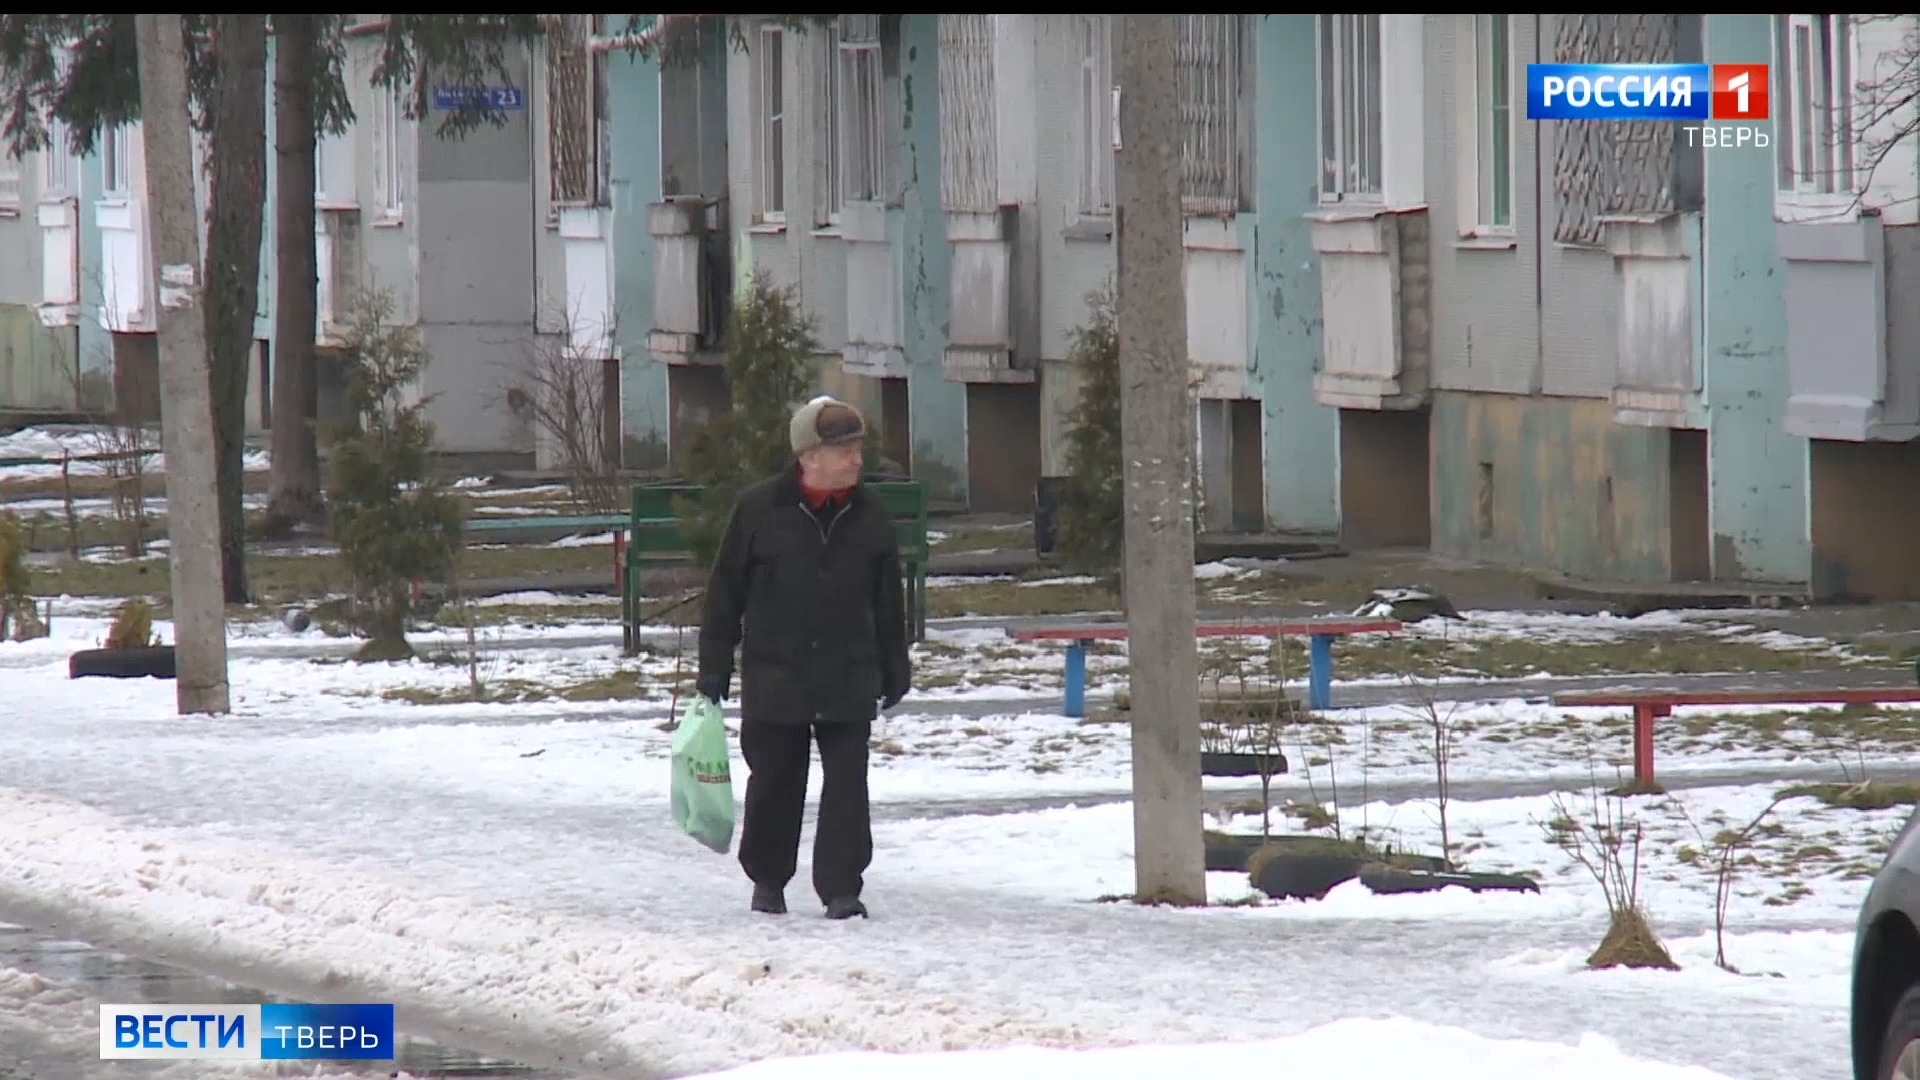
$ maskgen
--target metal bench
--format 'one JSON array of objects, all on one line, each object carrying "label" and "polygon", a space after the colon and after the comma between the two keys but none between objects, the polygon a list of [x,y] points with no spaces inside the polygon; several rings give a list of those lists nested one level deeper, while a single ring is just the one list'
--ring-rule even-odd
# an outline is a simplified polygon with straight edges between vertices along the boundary
[{"label": "metal bench", "polygon": [[1658,792],[1655,780],[1654,719],[1669,716],[1676,706],[1751,705],[1870,704],[1920,702],[1920,687],[1866,687],[1862,688],[1793,690],[1777,689],[1676,691],[1672,690],[1644,690],[1571,692],[1551,695],[1550,702],[1555,707],[1631,707],[1634,711],[1633,731],[1634,791]]},{"label": "metal bench", "polygon": [[[629,656],[638,650],[640,627],[640,575],[643,565],[690,562],[693,554],[680,526],[676,499],[698,500],[703,492],[702,486],[674,481],[635,485],[631,513],[625,521],[628,534],[620,583],[622,598],[623,645]],[[866,480],[867,488],[882,499],[894,522],[904,580],[909,640],[924,640],[926,619],[926,583],[929,555],[927,486],[922,480]]]},{"label": "metal bench", "polygon": [[629,524],[628,515],[498,515],[470,516],[463,522],[463,533],[467,535],[492,536],[501,534],[563,532],[574,534],[585,532],[623,532]]},{"label": "metal bench", "polygon": [[[1196,627],[1197,637],[1259,637],[1306,636],[1309,640],[1309,708],[1329,709],[1333,666],[1332,645],[1335,638],[1354,634],[1400,631],[1402,623],[1393,619],[1311,618],[1266,624],[1201,624]],[[1067,640],[1064,715],[1075,719],[1085,715],[1086,649],[1096,640],[1126,640],[1130,632],[1125,624],[1087,624],[1016,630],[1009,633],[1014,640],[1022,642]]]}]

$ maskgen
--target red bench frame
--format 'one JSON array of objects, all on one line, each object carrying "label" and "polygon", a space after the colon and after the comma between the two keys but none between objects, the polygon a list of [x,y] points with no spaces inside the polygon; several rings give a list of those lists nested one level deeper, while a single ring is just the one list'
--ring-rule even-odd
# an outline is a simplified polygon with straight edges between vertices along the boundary
[{"label": "red bench frame", "polygon": [[1634,711],[1633,735],[1634,789],[1644,791],[1656,791],[1653,734],[1655,718],[1670,716],[1674,706],[1920,703],[1920,687],[1861,687],[1836,689],[1728,690],[1676,691],[1661,690],[1574,692],[1552,695],[1550,702],[1555,707],[1631,707]]},{"label": "red bench frame", "polygon": [[[1318,711],[1329,708],[1332,671],[1332,641],[1337,637],[1360,633],[1397,632],[1403,628],[1401,621],[1381,618],[1321,617],[1266,623],[1204,623],[1196,626],[1196,637],[1262,637],[1305,636],[1309,638],[1309,707]],[[1096,640],[1123,640],[1129,637],[1128,625],[1107,623],[1012,630],[1008,635],[1017,642],[1063,640],[1069,643],[1066,659],[1064,715],[1073,719],[1084,716],[1086,648]]]}]

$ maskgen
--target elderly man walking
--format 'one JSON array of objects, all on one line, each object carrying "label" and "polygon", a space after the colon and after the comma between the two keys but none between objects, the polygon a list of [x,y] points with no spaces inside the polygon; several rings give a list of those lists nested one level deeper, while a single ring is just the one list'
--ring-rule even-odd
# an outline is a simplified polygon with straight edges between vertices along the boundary
[{"label": "elderly man walking", "polygon": [[864,422],[857,408],[823,396],[797,409],[788,428],[795,464],[742,492],[734,508],[709,580],[700,638],[698,691],[717,703],[728,697],[737,647],[740,656],[741,750],[749,769],[739,859],[753,885],[752,910],[772,914],[786,913],[784,890],[795,873],[812,746],[818,744],[823,776],[812,868],[814,889],[832,920],[868,916],[860,894],[872,854],[867,778],[868,743],[877,711],[894,707],[911,688],[901,567],[892,519],[882,500],[861,484]]}]

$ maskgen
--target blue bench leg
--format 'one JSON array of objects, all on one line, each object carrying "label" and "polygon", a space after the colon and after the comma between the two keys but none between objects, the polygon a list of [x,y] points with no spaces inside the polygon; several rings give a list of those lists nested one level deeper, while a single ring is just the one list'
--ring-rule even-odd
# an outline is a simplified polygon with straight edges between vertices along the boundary
[{"label": "blue bench leg", "polygon": [[1316,634],[1310,636],[1309,707],[1314,710],[1324,710],[1330,708],[1330,689],[1332,677],[1332,636]]},{"label": "blue bench leg", "polygon": [[1083,718],[1085,713],[1086,661],[1087,643],[1083,641],[1072,641],[1067,648],[1064,673],[1065,689],[1064,716],[1071,718]]}]

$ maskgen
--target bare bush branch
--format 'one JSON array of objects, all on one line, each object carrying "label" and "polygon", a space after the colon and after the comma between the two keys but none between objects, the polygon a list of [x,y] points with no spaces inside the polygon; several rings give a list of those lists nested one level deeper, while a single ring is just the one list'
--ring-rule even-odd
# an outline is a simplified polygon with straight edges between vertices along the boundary
[{"label": "bare bush branch", "polygon": [[619,405],[608,400],[607,360],[598,349],[579,349],[576,343],[583,340],[614,341],[613,327],[583,327],[577,310],[565,313],[561,334],[539,336],[530,343],[522,384],[508,389],[508,401],[533,421],[537,436],[551,448],[575,501],[592,513],[611,514],[621,511],[617,454],[606,436],[610,411]]},{"label": "bare bush branch", "polygon": [[[1714,925],[1716,951],[1715,965],[1730,973],[1739,974],[1738,970],[1727,960],[1724,939],[1727,910],[1733,885],[1738,856],[1749,844],[1754,834],[1781,803],[1792,796],[1784,794],[1776,797],[1744,826],[1738,829],[1722,828],[1710,838],[1683,801],[1673,800],[1673,805],[1698,838],[1703,852],[1714,852],[1709,868],[1715,879]],[[1708,822],[1717,824],[1725,821],[1724,814],[1716,814]]]},{"label": "bare bush branch", "polygon": [[1448,869],[1454,868],[1449,817],[1451,778],[1451,762],[1456,750],[1458,727],[1456,715],[1461,703],[1454,701],[1441,701],[1434,683],[1415,674],[1410,661],[1402,670],[1402,681],[1416,697],[1414,704],[1400,706],[1401,710],[1425,725],[1428,733],[1427,749],[1435,767],[1435,797],[1437,824],[1440,833],[1441,859]]},{"label": "bare bush branch", "polygon": [[[1832,217],[1852,217],[1868,207],[1866,198],[1883,166],[1920,131],[1920,27],[1906,14],[1855,14],[1812,18],[1844,20],[1839,31],[1848,50],[1865,29],[1898,24],[1899,45],[1864,55],[1871,67],[1852,74],[1845,101],[1834,102],[1826,88],[1809,88],[1814,95],[1807,106],[1819,131],[1832,133],[1824,145],[1813,139],[1814,131],[1794,132],[1792,116],[1781,116],[1778,133],[1811,141],[1812,171],[1802,175],[1837,195],[1852,196]],[[1795,71],[1774,64],[1784,111],[1793,108]],[[1822,65],[1823,42],[1812,43],[1815,65]],[[1830,154],[1842,138],[1841,161],[1837,165]],[[1784,16],[1775,16],[1777,36]],[[1797,159],[1801,143],[1792,144]],[[1788,165],[1798,174],[1798,160]]]}]

